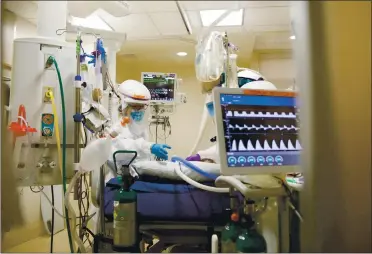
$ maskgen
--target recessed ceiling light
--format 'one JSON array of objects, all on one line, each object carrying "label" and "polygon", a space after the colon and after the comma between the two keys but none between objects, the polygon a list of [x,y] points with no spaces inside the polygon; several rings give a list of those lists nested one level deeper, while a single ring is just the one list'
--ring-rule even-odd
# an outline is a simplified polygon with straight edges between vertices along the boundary
[{"label": "recessed ceiling light", "polygon": [[182,57],[187,55],[187,53],[185,52],[178,52],[177,55]]},{"label": "recessed ceiling light", "polygon": [[[230,12],[224,19],[219,22],[216,26],[242,26],[243,24],[243,9],[238,10]],[[204,26],[205,27],[210,25],[219,18],[222,14],[226,12],[228,10],[202,10],[204,11],[200,11],[200,15],[203,27]]]},{"label": "recessed ceiling light", "polygon": [[296,39],[295,35],[293,35],[289,37],[289,39],[294,40]]}]

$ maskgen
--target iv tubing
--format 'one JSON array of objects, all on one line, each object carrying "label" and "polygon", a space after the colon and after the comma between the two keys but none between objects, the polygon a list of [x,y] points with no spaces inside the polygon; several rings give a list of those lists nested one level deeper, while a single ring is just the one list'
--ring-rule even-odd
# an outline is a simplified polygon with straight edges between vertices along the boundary
[{"label": "iv tubing", "polygon": [[[54,64],[57,73],[59,84],[61,97],[62,113],[62,122],[63,126],[62,130],[63,134],[62,147],[62,173],[63,189],[65,195],[66,193],[67,186],[66,165],[66,146],[67,140],[66,121],[66,117],[65,102],[63,85],[61,76],[59,68],[57,63],[54,57],[50,56],[47,61],[47,63],[51,65],[51,63]],[[74,253],[74,251],[71,233],[69,217],[67,208],[65,208],[66,220],[66,224],[69,242],[70,249],[71,253]]]},{"label": "iv tubing", "polygon": [[64,201],[66,209],[70,211],[71,213],[71,233],[72,237],[75,241],[77,244],[80,251],[80,253],[85,253],[86,251],[85,247],[82,241],[79,237],[76,231],[76,215],[72,206],[70,202],[70,194],[72,191],[76,182],[80,177],[83,173],[82,171],[77,171],[76,173],[69,184],[67,191],[65,194],[65,199]]},{"label": "iv tubing", "polygon": [[183,159],[179,157],[175,156],[173,156],[171,161],[174,162],[178,161],[179,162],[180,162],[189,168],[201,175],[205,177],[215,181],[216,180],[218,176],[214,175],[215,174],[210,174],[204,171],[191,163],[190,162]]}]

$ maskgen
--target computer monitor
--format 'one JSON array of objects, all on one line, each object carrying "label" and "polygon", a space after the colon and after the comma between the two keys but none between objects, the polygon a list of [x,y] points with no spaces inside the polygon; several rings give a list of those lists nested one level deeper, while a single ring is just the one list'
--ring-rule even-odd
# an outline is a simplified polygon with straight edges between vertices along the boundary
[{"label": "computer monitor", "polygon": [[148,88],[151,94],[151,103],[163,103],[165,104],[174,103],[177,75],[173,73],[159,73],[147,72],[143,72],[141,76],[141,80],[144,85]]},{"label": "computer monitor", "polygon": [[238,175],[300,172],[299,164],[301,147],[299,139],[298,111],[296,103],[296,93],[288,91],[279,91],[257,90],[230,88],[216,88],[213,92],[215,115],[215,119],[217,130],[217,138],[221,163],[221,175]]}]

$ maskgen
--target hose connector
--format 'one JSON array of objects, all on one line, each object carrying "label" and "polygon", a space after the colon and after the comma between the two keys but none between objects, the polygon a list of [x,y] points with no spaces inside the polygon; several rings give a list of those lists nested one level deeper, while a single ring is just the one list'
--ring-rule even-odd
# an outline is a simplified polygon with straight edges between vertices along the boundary
[{"label": "hose connector", "polygon": [[49,56],[45,64],[45,69],[46,69],[50,68],[53,64],[54,60],[55,60],[53,56]]}]

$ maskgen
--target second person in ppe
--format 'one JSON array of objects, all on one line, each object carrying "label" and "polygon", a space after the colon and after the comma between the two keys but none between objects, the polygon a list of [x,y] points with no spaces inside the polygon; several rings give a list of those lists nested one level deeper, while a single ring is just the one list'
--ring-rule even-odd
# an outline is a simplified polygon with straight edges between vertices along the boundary
[{"label": "second person in ppe", "polygon": [[122,102],[122,116],[127,119],[126,125],[118,129],[117,137],[113,141],[113,150],[128,150],[137,152],[137,159],[144,160],[151,160],[151,154],[163,160],[168,160],[168,153],[167,149],[171,149],[171,147],[165,144],[158,144],[148,141],[149,137],[148,132],[148,123],[145,117],[145,113],[150,103],[151,95],[148,89],[140,82],[133,80],[128,80],[119,85],[118,91]]}]

